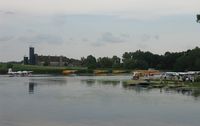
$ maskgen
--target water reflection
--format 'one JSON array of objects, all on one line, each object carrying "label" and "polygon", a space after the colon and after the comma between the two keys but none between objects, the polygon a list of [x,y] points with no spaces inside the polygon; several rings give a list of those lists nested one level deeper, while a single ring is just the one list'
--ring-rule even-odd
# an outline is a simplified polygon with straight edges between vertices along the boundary
[{"label": "water reflection", "polygon": [[67,83],[67,79],[65,78],[53,78],[48,77],[44,78],[33,78],[29,79],[29,82],[32,82],[37,84],[38,85],[66,85]]},{"label": "water reflection", "polygon": [[124,85],[122,80],[103,79],[94,79],[96,78],[92,79],[91,78],[89,79],[83,79],[82,78],[81,83],[87,84],[87,86],[92,87],[90,86],[103,85],[112,85],[114,87],[118,85],[121,85],[124,90],[133,90],[138,93],[143,92],[148,92],[153,90],[151,89],[159,89],[158,91],[161,93],[175,93],[183,95],[192,96],[196,98],[200,97],[200,89],[184,88],[168,88],[162,87],[156,88],[155,86],[155,88],[150,85],[142,85],[134,86]]},{"label": "water reflection", "polygon": [[200,97],[200,90],[198,89],[183,89],[181,90],[177,90],[177,92],[181,93],[183,95],[194,96],[192,97],[196,98]]},{"label": "water reflection", "polygon": [[200,97],[200,89],[187,88],[183,88],[171,89],[167,88],[163,90],[167,93],[171,92],[170,93],[174,92],[180,94],[189,96],[193,96],[195,99]]},{"label": "water reflection", "polygon": [[128,90],[134,90],[136,92],[151,91],[153,89],[159,89],[160,91],[160,93],[175,93],[188,96],[193,96],[195,99],[200,98],[200,89],[188,88],[154,88],[150,86],[132,86],[122,85],[123,89]]},{"label": "water reflection", "polygon": [[120,84],[120,81],[118,80],[97,80],[97,82],[98,84],[109,85],[115,86]]},{"label": "water reflection", "polygon": [[143,86],[130,86],[122,85],[123,89],[131,91],[132,90],[133,90],[138,93],[144,92],[148,92],[151,91],[152,88],[147,87]]},{"label": "water reflection", "polygon": [[175,89],[176,92],[180,94],[185,95],[191,96],[193,92],[193,90],[191,89]]},{"label": "water reflection", "polygon": [[200,90],[194,90],[192,93],[193,96],[196,97],[200,97]]},{"label": "water reflection", "polygon": [[80,82],[85,84],[86,83],[89,87],[94,85],[96,82],[96,80],[92,79],[87,79],[85,80],[80,80],[82,81]]},{"label": "water reflection", "polygon": [[122,82],[119,80],[105,80],[91,79],[84,79],[86,80],[81,80],[81,83],[85,83],[89,86],[93,86],[93,85],[97,84],[100,85],[98,84],[105,85],[109,85],[116,86],[120,84]]},{"label": "water reflection", "polygon": [[34,94],[35,88],[37,86],[46,86],[44,85],[48,86],[51,86],[56,85],[54,86],[59,85],[59,86],[66,85],[67,83],[67,82],[66,78],[31,78],[30,80],[29,78],[28,87],[29,94]]},{"label": "water reflection", "polygon": [[28,88],[29,90],[29,94],[34,94],[34,89],[37,84],[33,82],[29,82],[29,88]]},{"label": "water reflection", "polygon": [[[59,126],[108,126],[131,126],[134,124],[137,126],[173,126],[177,125],[182,126],[199,126],[200,109],[199,108],[200,98],[200,91],[196,89],[188,90],[176,90],[161,88],[144,87],[138,86],[126,87],[122,86],[123,79],[117,78],[110,77],[53,77],[43,78],[39,77],[23,78],[6,78],[0,80],[0,126],[52,126],[58,125]],[[35,95],[27,95],[28,92]],[[87,86],[92,84],[92,88]]]}]

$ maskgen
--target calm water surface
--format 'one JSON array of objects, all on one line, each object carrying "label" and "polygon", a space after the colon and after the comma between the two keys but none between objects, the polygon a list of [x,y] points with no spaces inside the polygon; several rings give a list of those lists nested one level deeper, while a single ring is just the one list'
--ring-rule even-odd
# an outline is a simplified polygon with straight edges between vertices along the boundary
[{"label": "calm water surface", "polygon": [[200,99],[198,93],[184,92],[169,91],[157,89],[135,88],[124,88],[122,85],[122,81],[131,78],[128,76],[110,76],[88,77],[82,77],[78,76],[72,77],[21,77],[4,77],[0,76],[0,126],[200,126]]}]

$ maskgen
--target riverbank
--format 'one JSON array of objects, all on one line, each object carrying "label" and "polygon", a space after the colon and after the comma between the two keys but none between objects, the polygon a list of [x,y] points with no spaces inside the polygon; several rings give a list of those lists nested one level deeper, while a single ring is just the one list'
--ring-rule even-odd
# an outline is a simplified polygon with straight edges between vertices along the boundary
[{"label": "riverbank", "polygon": [[112,75],[123,74],[127,74],[131,73],[132,70],[116,69],[107,68],[103,69],[89,69],[86,67],[67,67],[69,66],[64,67],[48,66],[29,65],[15,64],[0,64],[0,74],[7,74],[8,68],[12,68],[13,71],[33,71],[33,74],[56,74],[61,75],[64,73],[62,72],[66,70],[71,71],[69,70],[73,71],[73,73],[80,75]]},{"label": "riverbank", "polygon": [[160,80],[151,80],[147,81],[143,80],[125,80],[127,81],[123,81],[123,86],[126,87],[130,87],[141,86],[151,88],[159,88],[172,89],[183,90],[200,89],[200,82],[183,82],[172,80],[164,80],[166,81]]},{"label": "riverbank", "polygon": [[[29,65],[14,64],[10,65],[10,68],[11,67],[13,71],[33,71],[33,74],[63,74],[61,73],[65,70],[72,70],[83,71],[87,70],[87,67],[61,67],[45,66]],[[9,66],[7,64],[0,64],[0,74],[7,74],[8,68]]]}]

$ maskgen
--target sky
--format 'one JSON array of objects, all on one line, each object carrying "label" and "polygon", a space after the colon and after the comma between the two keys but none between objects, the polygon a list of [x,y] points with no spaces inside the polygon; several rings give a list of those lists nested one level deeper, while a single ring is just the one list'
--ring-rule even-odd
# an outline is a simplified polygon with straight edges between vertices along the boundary
[{"label": "sky", "polygon": [[120,57],[122,56],[124,52],[132,52],[137,50],[150,51],[157,54],[163,54],[167,51],[173,52],[182,51],[200,46],[200,23],[196,23],[196,14],[200,14],[200,0],[0,0],[0,62],[13,61],[19,61],[23,60],[23,56],[28,56],[28,48],[31,46],[35,47],[35,52],[40,55],[49,55],[66,56],[70,58],[77,58],[86,57],[91,54],[96,57],[111,56],[116,55]]}]

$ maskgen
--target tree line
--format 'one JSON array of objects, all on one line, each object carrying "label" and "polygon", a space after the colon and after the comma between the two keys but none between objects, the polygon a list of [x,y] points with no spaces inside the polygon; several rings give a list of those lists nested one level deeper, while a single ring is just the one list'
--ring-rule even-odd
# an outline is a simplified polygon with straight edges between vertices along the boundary
[{"label": "tree line", "polygon": [[[69,59],[65,62],[64,66],[73,66],[86,67],[89,69],[126,69],[130,70],[139,69],[145,69],[152,68],[160,70],[181,71],[200,71],[200,47],[195,47],[197,48],[186,50],[188,51],[176,52],[166,52],[162,55],[155,54],[149,51],[144,51],[138,50],[134,52],[125,52],[122,56],[121,58],[117,56],[109,57],[103,57],[95,58],[94,56],[90,55],[86,57],[82,57],[79,61],[79,59]],[[7,63],[7,68],[11,68],[12,63],[13,64],[23,64],[23,60],[22,62],[11,62]],[[4,67],[0,65],[0,69],[1,71]]]},{"label": "tree line", "polygon": [[103,57],[95,58],[94,56],[90,55],[86,57],[82,57],[81,60],[81,66],[84,66],[90,68],[88,69],[104,68],[123,69],[145,69],[152,68],[162,70],[182,71],[195,70],[200,70],[200,48],[196,46],[196,48],[190,50],[179,52],[167,52],[166,51],[164,55],[153,54],[152,52],[138,50],[134,52],[125,52],[122,56],[122,58],[116,56],[110,57]]}]

